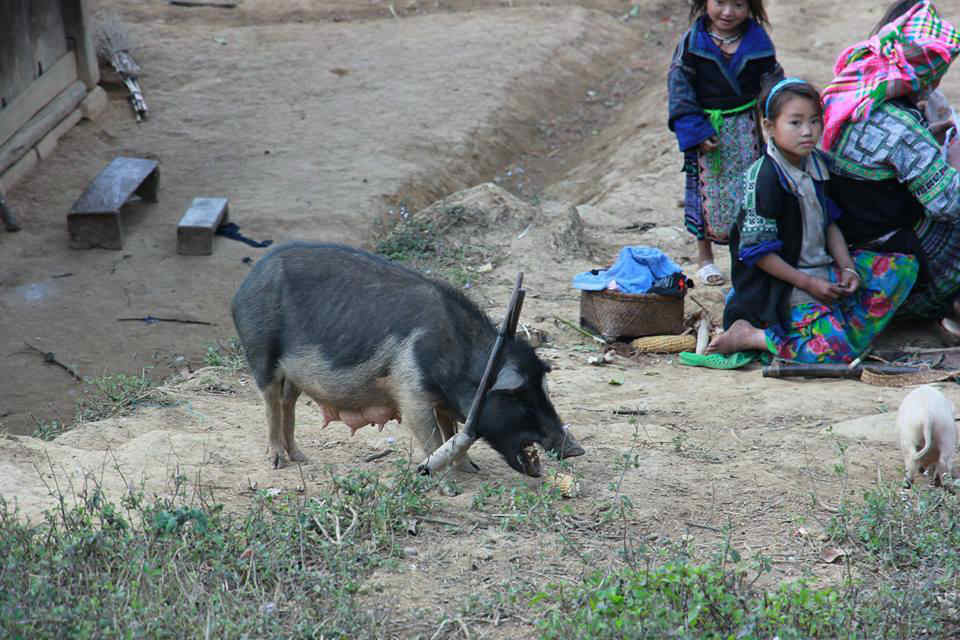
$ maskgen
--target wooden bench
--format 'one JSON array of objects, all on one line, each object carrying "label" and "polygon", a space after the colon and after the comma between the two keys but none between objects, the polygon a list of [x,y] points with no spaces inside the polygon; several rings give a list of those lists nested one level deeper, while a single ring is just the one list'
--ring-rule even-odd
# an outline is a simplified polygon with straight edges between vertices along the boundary
[{"label": "wooden bench", "polygon": [[177,228],[177,252],[182,255],[211,255],[213,248],[213,238],[218,227],[228,221],[228,200],[224,198],[215,198],[199,197],[194,199],[190,207],[181,218]]},{"label": "wooden bench", "polygon": [[74,204],[67,216],[67,221],[71,248],[81,249],[100,248],[122,250],[124,232],[120,209],[134,194],[146,201],[156,202],[159,183],[158,163],[153,160],[128,157],[116,157],[100,172]]}]

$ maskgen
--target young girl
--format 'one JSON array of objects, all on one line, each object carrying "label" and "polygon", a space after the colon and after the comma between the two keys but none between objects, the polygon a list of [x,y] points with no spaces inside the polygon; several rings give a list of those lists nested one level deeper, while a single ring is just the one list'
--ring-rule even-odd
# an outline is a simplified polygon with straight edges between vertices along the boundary
[{"label": "young girl", "polygon": [[745,177],[745,196],[741,213],[731,231],[730,243],[734,292],[723,314],[726,331],[711,342],[708,352],[729,353],[744,350],[766,350],[781,358],[803,362],[848,362],[856,358],[883,329],[906,298],[917,277],[918,265],[914,256],[857,251],[852,256],[836,223],[841,211],[824,194],[824,184],[829,178],[827,156],[815,148],[822,132],[823,107],[818,92],[805,81],[790,77],[765,88],[758,101],[768,141],[765,154],[750,167]]},{"label": "young girl", "polygon": [[764,76],[770,74],[778,81],[784,74],[776,60],[774,47],[762,25],[769,24],[762,0],[693,0],[690,14],[693,24],[677,46],[668,76],[669,106],[669,128],[676,134],[680,150],[684,153],[684,169],[686,173],[685,224],[698,240],[699,265],[698,279],[706,285],[724,285],[724,277],[714,264],[712,242],[727,243],[730,228],[739,210],[744,172],[760,155],[762,146],[753,107]]}]

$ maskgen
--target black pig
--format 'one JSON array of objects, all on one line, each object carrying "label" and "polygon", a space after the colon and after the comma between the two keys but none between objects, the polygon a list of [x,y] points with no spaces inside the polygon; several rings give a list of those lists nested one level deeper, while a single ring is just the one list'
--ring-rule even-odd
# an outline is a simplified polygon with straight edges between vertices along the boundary
[{"label": "black pig", "polygon": [[[452,287],[370,253],[342,245],[295,243],[277,247],[257,262],[234,296],[231,313],[248,361],[266,405],[270,459],[276,468],[283,465],[287,456],[293,461],[306,460],[294,441],[295,404],[302,391],[315,400],[325,413],[324,427],[332,420],[343,420],[354,431],[364,426],[402,418],[428,455],[454,434],[455,421],[464,422],[496,336],[495,326],[475,304]],[[562,424],[546,392],[545,375],[550,369],[524,340],[509,338],[505,345],[500,367],[476,426],[476,433],[498,451],[514,470],[535,477],[542,473],[535,443],[564,457],[582,455],[584,451]],[[472,471],[476,466],[464,455],[459,468]]]}]

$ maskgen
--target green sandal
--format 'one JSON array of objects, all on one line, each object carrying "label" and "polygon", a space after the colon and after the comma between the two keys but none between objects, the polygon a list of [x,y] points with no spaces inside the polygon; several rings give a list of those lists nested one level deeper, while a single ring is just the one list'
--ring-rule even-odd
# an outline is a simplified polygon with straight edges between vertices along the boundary
[{"label": "green sandal", "polygon": [[703,367],[715,369],[736,369],[747,365],[765,355],[755,351],[741,351],[728,354],[706,354],[702,355],[691,352],[681,352],[679,355],[680,362],[685,365]]}]

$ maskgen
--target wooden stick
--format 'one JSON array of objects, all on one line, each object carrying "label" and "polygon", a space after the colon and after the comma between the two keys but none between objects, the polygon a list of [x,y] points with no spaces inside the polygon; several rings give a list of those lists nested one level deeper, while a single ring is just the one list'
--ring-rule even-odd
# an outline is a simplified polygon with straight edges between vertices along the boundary
[{"label": "wooden stick", "polygon": [[76,380],[83,383],[82,377],[77,373],[75,369],[57,360],[55,354],[52,352],[45,352],[42,350],[27,342],[23,343],[29,348],[43,356],[44,362],[58,366],[63,369]]},{"label": "wooden stick", "polygon": [[393,453],[393,449],[386,449],[386,450],[376,453],[370,455],[365,458],[363,462],[369,463],[383,458]]},{"label": "wooden stick", "polygon": [[476,440],[475,425],[482,409],[483,400],[494,378],[493,373],[497,366],[506,338],[514,338],[524,295],[522,287],[523,273],[519,272],[505,317],[501,325],[473,400],[463,429],[456,434],[428,456],[418,467],[418,472],[422,475],[430,475],[448,467],[465,454],[467,450]]},{"label": "wooden stick", "polygon": [[848,364],[839,363],[809,364],[775,361],[763,368],[763,376],[774,378],[794,377],[817,378],[836,378],[859,379],[864,370],[879,374],[890,375],[908,374],[929,371],[929,368],[891,365],[859,365],[852,368]]},{"label": "wooden stick", "polygon": [[204,7],[227,8],[236,8],[238,3],[230,2],[214,2],[194,0],[169,0],[169,5],[189,7]]},{"label": "wooden stick", "polygon": [[583,335],[596,341],[597,342],[606,346],[608,344],[607,341],[584,329],[558,316],[553,316],[555,320],[572,329]]},{"label": "wooden stick", "polygon": [[155,322],[163,322],[212,326],[216,326],[216,324],[211,322],[185,319],[171,318],[164,318],[149,316],[144,317],[131,317],[117,318],[117,321],[122,322],[142,321],[149,324]]},{"label": "wooden stick", "polygon": [[905,346],[900,349],[905,353],[924,354],[945,353],[956,352],[960,352],[960,346],[937,348],[925,348],[909,346]]}]

